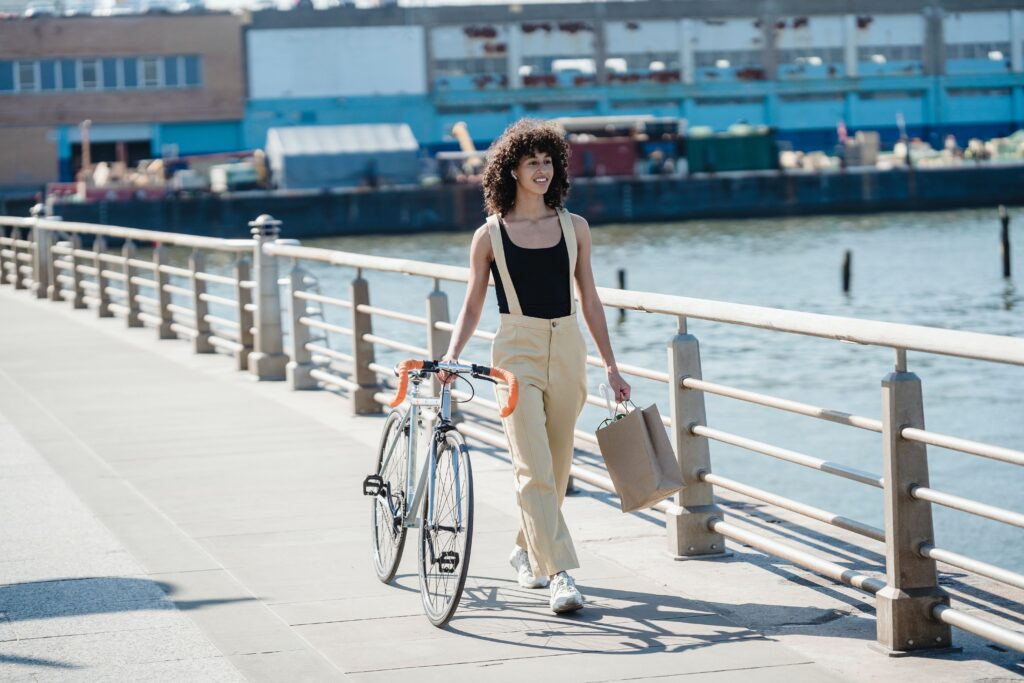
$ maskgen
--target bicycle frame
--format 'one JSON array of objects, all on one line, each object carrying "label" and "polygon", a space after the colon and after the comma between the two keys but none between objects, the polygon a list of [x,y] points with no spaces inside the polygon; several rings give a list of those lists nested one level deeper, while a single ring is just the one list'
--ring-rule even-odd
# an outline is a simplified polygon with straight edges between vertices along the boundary
[{"label": "bicycle frame", "polygon": [[[434,524],[434,485],[436,476],[438,437],[453,428],[451,421],[451,387],[447,384],[442,385],[440,397],[422,395],[422,386],[429,377],[428,373],[411,373],[410,377],[413,384],[413,391],[407,400],[409,408],[398,431],[408,430],[408,453],[404,495],[406,501],[411,501],[404,512],[402,523],[406,528],[417,528],[421,522],[413,511],[418,510],[428,484],[431,504],[427,514],[426,525],[431,528]],[[417,469],[417,456],[421,428],[429,428],[431,442],[427,460],[420,465],[415,489],[410,488]],[[457,523],[460,530],[463,523],[461,512],[461,486],[455,486]],[[385,457],[380,469],[384,472],[401,439],[395,439]],[[453,461],[453,475],[459,481],[458,458]],[[393,517],[397,517],[399,512],[388,495],[389,504]],[[434,409],[421,412],[421,408]]]}]

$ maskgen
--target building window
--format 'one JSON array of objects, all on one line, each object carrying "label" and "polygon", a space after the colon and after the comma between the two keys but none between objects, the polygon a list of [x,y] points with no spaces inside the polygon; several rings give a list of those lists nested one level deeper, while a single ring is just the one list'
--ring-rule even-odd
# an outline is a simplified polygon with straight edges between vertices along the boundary
[{"label": "building window", "polygon": [[201,64],[200,57],[196,56],[184,56],[185,76],[185,84],[188,86],[201,86]]},{"label": "building window", "polygon": [[78,81],[77,76],[77,66],[75,60],[69,60],[65,59],[60,61],[59,73],[60,75],[60,86],[62,90],[76,90]]},{"label": "building window", "polygon": [[888,46],[862,46],[858,48],[858,61],[864,63],[883,64],[894,61],[922,61],[922,47],[914,45],[890,45]]},{"label": "building window", "polygon": [[38,63],[33,61],[21,61],[17,63],[17,89],[22,92],[30,92],[38,90],[39,80],[37,71],[38,69]]},{"label": "building window", "polygon": [[1009,58],[1010,52],[1010,43],[1006,42],[990,43],[952,44],[946,44],[946,58],[952,60],[979,60],[1002,61]]},{"label": "building window", "polygon": [[165,86],[171,88],[178,87],[181,83],[181,79],[179,75],[181,58],[177,57],[166,57],[163,59],[164,81]]},{"label": "building window", "polygon": [[80,89],[85,90],[92,90],[96,89],[100,86],[99,79],[99,71],[98,60],[94,59],[84,59],[80,61]]},{"label": "building window", "polygon": [[119,68],[119,60],[106,58],[102,60],[102,67],[103,87],[107,89],[114,89],[120,87]]},{"label": "building window", "polygon": [[507,59],[503,57],[497,58],[437,59],[434,63],[435,76],[440,77],[450,77],[468,75],[503,74],[507,73]]},{"label": "building window", "polygon": [[45,60],[40,62],[40,88],[44,91],[53,91],[57,89],[57,63],[52,60]]},{"label": "building window", "polygon": [[142,87],[149,88],[158,88],[162,85],[160,75],[160,62],[158,58],[152,57],[144,57],[141,61],[141,70],[142,68],[141,79]]},{"label": "building window", "polygon": [[122,60],[122,68],[125,88],[137,88],[139,83],[138,78],[138,59],[134,58],[126,58]]},{"label": "building window", "polygon": [[0,92],[9,92],[14,90],[14,72],[13,63],[11,62],[0,61]]},{"label": "building window", "polygon": [[716,68],[720,69],[737,68],[759,68],[762,64],[762,52],[758,50],[722,50],[718,51],[696,51],[694,55],[696,68]]}]

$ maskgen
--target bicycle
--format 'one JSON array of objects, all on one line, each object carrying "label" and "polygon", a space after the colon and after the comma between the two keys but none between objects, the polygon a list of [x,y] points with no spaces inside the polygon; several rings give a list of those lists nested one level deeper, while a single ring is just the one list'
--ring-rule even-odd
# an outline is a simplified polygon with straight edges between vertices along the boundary
[{"label": "bicycle", "polygon": [[[396,367],[399,383],[397,395],[390,405],[394,410],[387,416],[376,458],[376,471],[363,480],[363,494],[373,497],[372,520],[373,563],[377,577],[386,584],[393,579],[402,556],[408,529],[419,527],[418,576],[424,610],[432,625],[442,627],[452,618],[459,604],[468,572],[473,526],[473,485],[469,451],[451,420],[451,384],[442,384],[440,396],[422,396],[422,384],[433,374],[443,371],[460,378],[466,375],[492,382],[503,381],[509,386],[508,405],[498,413],[505,418],[514,410],[518,397],[518,384],[514,374],[501,369],[478,365],[410,359],[400,362]],[[421,424],[431,432],[427,454],[420,467],[415,487],[411,486],[416,469],[417,439]],[[398,407],[405,402],[410,379],[414,388],[406,409]]]}]

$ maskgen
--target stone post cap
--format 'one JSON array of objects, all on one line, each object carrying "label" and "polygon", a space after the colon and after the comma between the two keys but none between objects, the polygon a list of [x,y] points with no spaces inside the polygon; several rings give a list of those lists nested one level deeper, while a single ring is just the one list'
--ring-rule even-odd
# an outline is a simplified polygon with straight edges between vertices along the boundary
[{"label": "stone post cap", "polygon": [[269,214],[262,214],[248,224],[250,226],[253,237],[269,237],[276,238],[280,233],[280,228],[282,221],[274,218]]}]

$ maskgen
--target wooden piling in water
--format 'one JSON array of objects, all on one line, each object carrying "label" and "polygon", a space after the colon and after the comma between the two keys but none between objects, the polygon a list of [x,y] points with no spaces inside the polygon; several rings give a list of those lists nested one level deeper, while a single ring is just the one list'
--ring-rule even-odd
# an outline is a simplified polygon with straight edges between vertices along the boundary
[{"label": "wooden piling in water", "polygon": [[[624,268],[619,268],[617,271],[618,288],[622,290],[626,289],[626,272]],[[618,321],[620,323],[624,322],[626,315],[626,310],[620,307]]]},{"label": "wooden piling in water", "polygon": [[852,251],[848,248],[844,253],[842,268],[842,273],[841,277],[842,281],[842,290],[844,294],[848,294],[850,292],[851,280],[852,256]]},{"label": "wooden piling in water", "polygon": [[1009,229],[1010,218],[1007,210],[1004,205],[1000,205],[998,209],[1001,223],[1001,235],[1000,248],[1002,260],[1003,274],[1004,278],[1011,278],[1011,259]]}]

